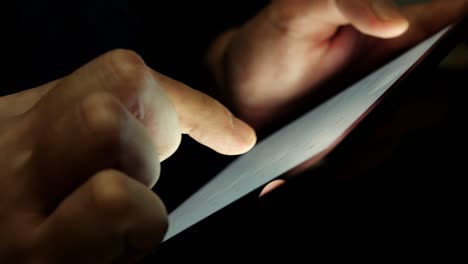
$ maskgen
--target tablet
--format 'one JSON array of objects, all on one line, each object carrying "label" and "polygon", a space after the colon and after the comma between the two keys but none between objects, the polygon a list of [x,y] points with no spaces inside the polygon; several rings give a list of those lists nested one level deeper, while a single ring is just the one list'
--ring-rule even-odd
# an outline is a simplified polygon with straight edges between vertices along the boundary
[{"label": "tablet", "polygon": [[308,160],[318,162],[331,152],[357,125],[364,121],[366,116],[385,98],[387,94],[413,73],[432,62],[441,60],[454,47],[461,36],[460,32],[466,33],[466,18],[464,21],[447,27],[428,38],[341,92],[337,94],[259,142],[252,150],[236,159],[223,170],[169,214],[169,228],[162,244],[167,244],[176,239],[182,237],[193,228],[207,222],[215,216],[221,214],[230,207],[239,207],[241,200],[255,192],[255,194],[268,183]]}]

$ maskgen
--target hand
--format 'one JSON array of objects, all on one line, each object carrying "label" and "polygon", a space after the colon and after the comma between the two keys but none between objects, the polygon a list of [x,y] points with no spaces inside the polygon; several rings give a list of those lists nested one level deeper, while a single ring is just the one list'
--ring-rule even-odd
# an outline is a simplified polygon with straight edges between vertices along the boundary
[{"label": "hand", "polygon": [[331,80],[342,79],[355,79],[400,52],[468,14],[468,0],[438,0],[404,7],[400,9],[390,1],[376,0],[274,0],[255,17],[240,28],[225,33],[214,43],[208,58],[209,63],[215,75],[225,101],[242,118],[259,130],[275,120],[289,114],[303,105],[310,103],[309,99],[317,95],[321,87],[329,89]]},{"label": "hand", "polygon": [[163,237],[167,227],[167,215],[163,204],[150,188],[156,183],[160,168],[159,162],[170,156],[178,147],[182,134],[187,134],[203,144],[223,154],[240,154],[250,149],[255,142],[255,134],[251,128],[233,116],[221,104],[205,95],[153,71],[147,67],[139,56],[129,51],[119,50],[107,53],[67,76],[37,88],[0,98],[0,237],[0,263],[125,263],[137,260],[156,247]]}]

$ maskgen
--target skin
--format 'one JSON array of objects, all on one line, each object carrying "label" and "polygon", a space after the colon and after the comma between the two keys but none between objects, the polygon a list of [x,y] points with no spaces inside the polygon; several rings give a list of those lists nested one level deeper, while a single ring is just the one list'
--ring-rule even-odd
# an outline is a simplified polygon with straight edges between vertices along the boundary
[{"label": "skin", "polygon": [[0,193],[0,263],[123,263],[134,262],[154,248],[163,237],[167,228],[167,215],[163,203],[151,189],[159,178],[160,162],[174,153],[180,144],[182,134],[187,134],[201,143],[222,154],[235,155],[246,152],[254,145],[256,138],[253,129],[233,116],[227,109],[214,99],[150,69],[137,54],[126,50],[115,50],[101,56],[64,78],[24,92],[0,98],[1,117],[0,138],[0,185],[2,189]]},{"label": "skin", "polygon": [[[233,29],[220,36],[214,43],[207,60],[218,83],[220,96],[225,104],[229,105],[238,116],[245,120],[260,132],[272,122],[285,116],[308,103],[310,98],[318,94],[321,89],[327,89],[331,80],[340,79],[355,79],[368,72],[402,51],[468,14],[468,0],[437,0],[422,4],[412,5],[399,8],[390,1],[352,0],[274,0],[255,17],[239,28]],[[383,3],[382,7],[374,3]]]},{"label": "skin", "polygon": [[258,131],[296,106],[303,104],[302,98],[319,90],[322,84],[337,75],[343,76],[351,66],[356,70],[347,74],[357,76],[468,13],[466,0],[436,1],[399,10],[388,4],[377,14],[371,0],[275,0],[242,27],[225,32],[212,46],[207,59],[219,84],[220,100],[229,106],[240,119],[236,118],[218,101],[148,68],[140,57],[131,51],[116,50],[99,57],[64,78],[27,91],[0,98],[0,211],[0,263],[134,263],[149,252],[162,240],[167,228],[167,215],[163,204],[151,188],[159,178],[160,162],[171,156],[180,144],[181,135],[186,134],[221,154],[234,155],[245,153],[256,143],[256,132],[239,119],[245,120]]},{"label": "skin", "polygon": [[[217,96],[241,118],[254,127],[261,138],[269,132],[264,129],[282,122],[299,111],[310,109],[310,105],[314,98],[322,98],[327,91],[346,86],[406,49],[428,37],[450,24],[468,15],[468,0],[435,0],[413,5],[398,7],[392,1],[370,0],[274,0],[252,19],[240,27],[229,30],[218,38],[213,44],[206,60],[218,85]],[[266,186],[261,196],[284,184],[283,179]],[[312,165],[306,162],[297,171],[303,170]]]}]

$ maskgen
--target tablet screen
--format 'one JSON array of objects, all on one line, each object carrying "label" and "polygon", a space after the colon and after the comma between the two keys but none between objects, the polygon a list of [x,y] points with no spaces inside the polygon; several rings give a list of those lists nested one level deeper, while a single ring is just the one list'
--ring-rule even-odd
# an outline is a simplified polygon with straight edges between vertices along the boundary
[{"label": "tablet screen", "polygon": [[167,240],[244,196],[261,187],[306,161],[328,152],[341,141],[346,134],[371,110],[388,90],[425,57],[434,45],[446,35],[453,27],[453,25],[442,30],[414,47],[341,92],[269,136],[260,142],[249,152],[239,157],[173,211],[169,214],[169,229],[163,241]]}]

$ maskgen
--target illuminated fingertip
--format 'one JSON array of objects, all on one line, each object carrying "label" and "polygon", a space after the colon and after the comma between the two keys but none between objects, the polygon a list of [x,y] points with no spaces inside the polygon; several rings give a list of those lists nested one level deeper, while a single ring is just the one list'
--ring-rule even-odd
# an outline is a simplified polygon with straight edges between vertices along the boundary
[{"label": "illuminated fingertip", "polygon": [[238,136],[240,139],[242,143],[240,148],[242,152],[243,153],[244,153],[248,151],[255,145],[257,138],[254,129],[240,119],[234,118],[233,121],[233,127],[234,131]]},{"label": "illuminated fingertip", "polygon": [[284,184],[287,183],[283,180],[274,180],[266,185],[261,192],[259,196],[260,198],[274,190],[278,188]]},{"label": "illuminated fingertip", "polygon": [[380,31],[380,37],[385,38],[392,38],[400,36],[406,32],[408,30],[409,26],[409,22],[405,19],[401,19],[390,22],[387,22],[384,27],[384,29]]}]

